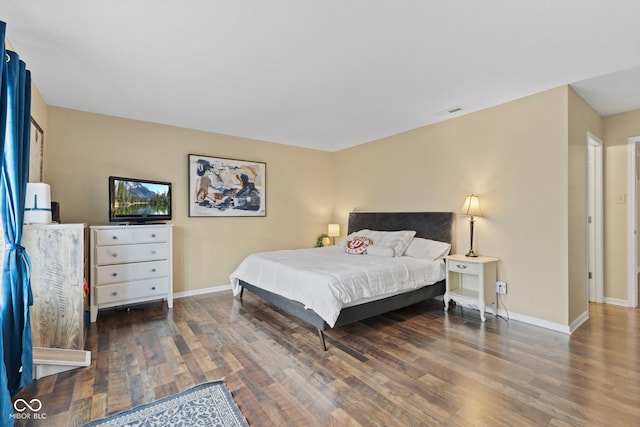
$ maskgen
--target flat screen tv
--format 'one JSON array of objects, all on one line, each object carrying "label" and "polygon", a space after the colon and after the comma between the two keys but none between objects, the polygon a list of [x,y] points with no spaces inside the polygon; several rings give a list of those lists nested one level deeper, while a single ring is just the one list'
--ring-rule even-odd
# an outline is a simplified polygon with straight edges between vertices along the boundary
[{"label": "flat screen tv", "polygon": [[171,182],[109,176],[109,222],[150,223],[172,220]]}]

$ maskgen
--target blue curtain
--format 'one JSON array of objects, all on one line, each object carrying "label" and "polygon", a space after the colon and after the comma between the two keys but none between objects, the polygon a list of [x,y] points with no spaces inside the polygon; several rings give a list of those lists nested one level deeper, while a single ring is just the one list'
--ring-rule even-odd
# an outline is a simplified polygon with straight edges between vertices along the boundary
[{"label": "blue curtain", "polygon": [[0,340],[0,351],[3,356],[0,362],[0,401],[2,412],[1,425],[13,425],[11,397],[26,385],[32,382],[32,341],[29,314],[29,306],[33,304],[33,297],[30,284],[30,261],[21,243],[24,208],[29,166],[31,86],[30,73],[15,52],[6,51],[4,44],[6,24],[2,23],[0,37],[3,41],[0,62],[3,62],[0,101],[0,125],[4,125],[0,131],[3,143],[2,172],[0,180],[0,213],[4,227],[5,252],[0,293],[0,315],[2,330],[2,336]]}]

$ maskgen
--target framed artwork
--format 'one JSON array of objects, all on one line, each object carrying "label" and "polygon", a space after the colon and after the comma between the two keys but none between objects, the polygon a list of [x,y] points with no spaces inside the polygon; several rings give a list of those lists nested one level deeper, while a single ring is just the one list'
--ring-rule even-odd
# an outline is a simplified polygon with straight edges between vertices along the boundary
[{"label": "framed artwork", "polygon": [[266,216],[266,163],[189,154],[188,159],[189,167],[189,217]]},{"label": "framed artwork", "polygon": [[43,156],[44,134],[42,129],[33,118],[31,118],[30,135],[29,172],[28,181],[33,183],[42,182],[43,176]]}]

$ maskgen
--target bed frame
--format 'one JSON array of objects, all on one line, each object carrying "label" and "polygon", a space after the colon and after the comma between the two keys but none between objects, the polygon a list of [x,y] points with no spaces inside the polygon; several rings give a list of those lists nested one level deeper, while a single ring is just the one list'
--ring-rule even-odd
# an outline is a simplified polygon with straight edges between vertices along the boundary
[{"label": "bed frame", "polygon": [[[399,213],[377,212],[354,212],[349,214],[348,234],[363,229],[386,231],[416,230],[416,237],[425,238],[452,243],[455,218],[455,214],[451,212],[413,212]],[[434,284],[405,293],[374,301],[342,309],[336,322],[334,328],[409,306],[429,299],[439,295],[443,295],[445,291],[445,282],[443,280]],[[279,309],[315,327],[318,331],[322,349],[327,350],[323,331],[330,328],[328,324],[312,310],[307,309],[300,303],[270,292],[240,280],[241,289],[240,295],[241,299],[245,288],[261,297]]]}]

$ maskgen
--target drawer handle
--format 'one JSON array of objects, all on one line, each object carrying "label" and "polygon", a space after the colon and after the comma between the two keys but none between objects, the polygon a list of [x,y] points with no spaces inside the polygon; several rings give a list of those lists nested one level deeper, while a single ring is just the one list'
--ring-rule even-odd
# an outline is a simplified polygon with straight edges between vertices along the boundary
[{"label": "drawer handle", "polygon": [[461,269],[465,269],[468,267],[465,265],[456,264],[457,267]]},{"label": "drawer handle", "polygon": [[115,235],[113,236],[112,237],[113,240],[117,240],[117,236]]},{"label": "drawer handle", "polygon": [[154,268],[153,267],[151,271],[153,272],[156,272],[156,269]]},{"label": "drawer handle", "polygon": [[154,285],[151,289],[155,291],[156,289],[156,288]]},{"label": "drawer handle", "polygon": [[152,238],[155,238],[156,236],[155,232],[154,234],[151,235]]},{"label": "drawer handle", "polygon": [[117,273],[115,271],[113,274],[112,272],[112,277],[117,277]]},{"label": "drawer handle", "polygon": [[113,258],[114,256],[114,258],[118,256],[117,253],[113,253],[112,256]]},{"label": "drawer handle", "polygon": [[151,250],[151,254],[155,255],[157,253],[154,249],[152,252]]},{"label": "drawer handle", "polygon": [[117,290],[116,292],[115,290],[113,293],[112,291],[112,296],[117,296],[118,294]]}]

